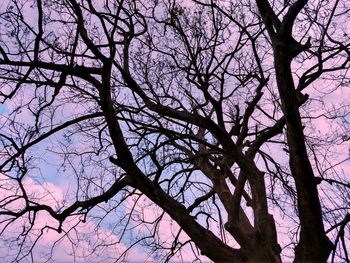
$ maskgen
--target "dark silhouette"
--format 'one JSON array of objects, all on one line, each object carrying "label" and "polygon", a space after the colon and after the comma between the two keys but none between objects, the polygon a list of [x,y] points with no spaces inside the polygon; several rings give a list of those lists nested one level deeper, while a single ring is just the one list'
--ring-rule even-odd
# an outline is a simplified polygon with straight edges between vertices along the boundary
[{"label": "dark silhouette", "polygon": [[[141,225],[147,226],[149,234],[130,237],[130,247],[140,244],[159,262],[169,261],[184,249],[192,248],[194,257],[203,255],[215,262],[282,262],[283,258],[297,262],[349,262],[349,173],[349,90],[350,41],[349,34],[349,8],[346,0],[332,1],[270,1],[266,0],[248,1],[185,1],[159,0],[152,1],[30,0],[24,1],[8,1],[0,6],[0,96],[1,102],[0,163],[2,198],[0,202],[1,234],[5,236],[8,228],[17,224],[21,227],[6,242],[19,245],[11,261],[30,260],[37,242],[48,228],[67,236],[75,229],[75,225],[68,230],[64,224],[76,216],[80,225],[91,219],[98,225],[113,214],[110,228],[125,242],[124,234]],[[33,193],[28,184],[29,178],[44,186],[45,180],[68,180],[71,185],[63,201],[48,204],[46,196]],[[133,205],[142,195],[163,211],[151,223],[143,214],[146,204],[139,211]],[[161,241],[161,223],[168,215],[180,228],[166,243]],[[41,226],[37,235],[37,215],[45,213],[57,222],[56,226]],[[126,261],[128,249],[114,260]],[[72,244],[79,239],[70,237]]]}]

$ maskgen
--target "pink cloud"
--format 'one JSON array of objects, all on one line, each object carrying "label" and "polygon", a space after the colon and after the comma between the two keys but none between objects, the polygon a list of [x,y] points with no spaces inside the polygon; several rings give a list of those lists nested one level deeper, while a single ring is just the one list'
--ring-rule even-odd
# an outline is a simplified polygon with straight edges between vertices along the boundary
[{"label": "pink cloud", "polygon": [[[21,248],[23,237],[21,234],[29,225],[27,215],[20,218],[8,227],[1,237],[0,242],[0,260],[3,262],[29,262],[32,256],[35,262],[55,262],[59,263],[74,262],[80,263],[81,262],[113,262],[128,249],[127,245],[120,242],[119,237],[110,230],[99,226],[93,220],[87,219],[86,223],[82,223],[78,216],[68,218],[62,225],[63,233],[59,234],[56,230],[59,223],[46,212],[38,212],[36,216],[34,227],[27,236],[26,241]],[[45,183],[41,185],[31,179],[27,179],[23,182],[28,191],[28,196],[31,196],[32,200],[36,199],[42,203],[49,205],[56,209],[65,202],[66,190],[51,183]],[[145,259],[150,257],[142,251],[135,247],[129,250],[126,256],[127,260],[138,262],[146,262]],[[0,197],[4,197],[10,194],[15,194],[17,189],[8,183],[6,189],[0,189]],[[29,252],[34,242],[36,242],[31,254]],[[21,201],[17,201],[12,205],[20,205]],[[123,258],[120,258],[120,262],[125,262]],[[1,175],[2,183],[5,178]],[[4,225],[0,224],[2,230]],[[40,235],[40,239],[36,240]]]}]

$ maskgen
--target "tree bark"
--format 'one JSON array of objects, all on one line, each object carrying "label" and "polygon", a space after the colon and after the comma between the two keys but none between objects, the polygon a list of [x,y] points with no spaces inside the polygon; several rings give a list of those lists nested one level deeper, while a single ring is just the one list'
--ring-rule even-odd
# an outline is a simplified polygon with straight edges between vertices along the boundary
[{"label": "tree bark", "polygon": [[289,159],[291,172],[295,182],[297,193],[297,204],[300,222],[300,239],[295,251],[295,262],[326,262],[327,259],[333,247],[325,232],[322,217],[322,211],[317,189],[314,179],[314,175],[312,167],[308,157],[300,114],[298,106],[298,102],[290,64],[295,57],[301,52],[309,48],[309,43],[302,45],[293,38],[292,33],[293,25],[297,16],[305,5],[307,4],[307,0],[300,0],[291,5],[281,22],[277,16],[268,1],[262,0],[257,2],[260,13],[267,30],[272,41],[274,56],[274,62],[277,85],[281,100],[282,108],[286,121],[287,133],[287,140],[289,148]]},{"label": "tree bark", "polygon": [[288,46],[289,38],[282,38],[278,36],[274,42],[274,51],[276,75],[278,88],[281,98],[283,112],[286,119],[287,129],[287,139],[289,147],[291,172],[295,181],[297,193],[297,203],[301,228],[300,235],[300,241],[296,248],[295,262],[326,262],[333,245],[329,240],[325,233],[322,217],[322,211],[318,194],[317,187],[314,181],[314,173],[307,154],[301,119],[297,104],[297,99],[293,80],[290,65],[290,50]]}]

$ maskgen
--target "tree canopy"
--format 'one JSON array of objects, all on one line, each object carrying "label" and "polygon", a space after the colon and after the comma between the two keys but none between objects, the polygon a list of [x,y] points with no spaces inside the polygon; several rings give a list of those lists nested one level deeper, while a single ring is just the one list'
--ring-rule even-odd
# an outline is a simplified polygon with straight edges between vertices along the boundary
[{"label": "tree canopy", "polygon": [[[349,262],[350,187],[349,183],[350,153],[350,90],[350,8],[346,0],[321,1],[293,0],[222,1],[210,0],[102,0],[5,0],[0,5],[0,209],[1,259],[14,262],[61,262],[55,253],[65,239],[72,245],[64,250],[78,262],[133,262],[133,249],[137,249],[144,259],[159,262],[206,262]],[[45,251],[36,252],[49,233],[55,233],[55,239]]]}]

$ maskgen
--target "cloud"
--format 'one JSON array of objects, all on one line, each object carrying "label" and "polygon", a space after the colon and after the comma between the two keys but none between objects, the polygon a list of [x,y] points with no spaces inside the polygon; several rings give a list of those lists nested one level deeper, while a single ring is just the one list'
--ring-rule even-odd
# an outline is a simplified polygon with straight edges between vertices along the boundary
[{"label": "cloud", "polygon": [[[63,232],[59,233],[53,229],[58,229],[58,222],[54,219],[46,212],[37,212],[35,220],[35,224],[26,237],[22,234],[30,227],[29,220],[33,218],[33,214],[23,216],[7,227],[5,232],[1,235],[0,244],[0,262],[54,262],[58,263],[75,262],[79,263],[82,262],[101,262],[105,263],[114,262],[118,259],[123,260],[123,252],[129,251],[124,260],[128,259],[128,262],[144,262],[145,258],[149,258],[145,252],[135,247],[128,250],[128,246],[122,243],[117,235],[110,230],[103,227],[88,217],[85,223],[81,223],[81,217],[75,216],[69,217],[62,225]],[[36,200],[42,204],[50,205],[55,209],[67,202],[66,197],[66,189],[60,187],[49,182],[40,184],[31,179],[25,179],[24,184],[32,200]],[[13,184],[7,183],[6,188],[4,182],[4,176],[1,176],[1,185],[0,198],[18,193],[18,188]],[[17,205],[22,206],[24,202],[16,201],[11,206]],[[1,218],[3,223],[0,224],[2,230],[4,226],[3,218]]]}]

